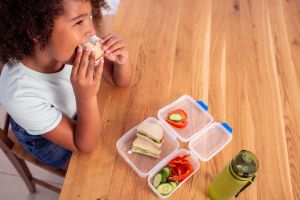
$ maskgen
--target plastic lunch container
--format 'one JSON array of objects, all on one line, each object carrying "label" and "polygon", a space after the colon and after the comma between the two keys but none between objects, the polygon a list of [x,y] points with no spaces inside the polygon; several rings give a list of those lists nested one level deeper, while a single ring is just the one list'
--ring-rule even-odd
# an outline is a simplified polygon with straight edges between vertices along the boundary
[{"label": "plastic lunch container", "polygon": [[[130,130],[126,133],[118,140],[116,145],[119,153],[138,175],[142,177],[148,177],[148,185],[159,198],[164,199],[169,197],[195,173],[199,170],[200,166],[199,160],[206,162],[214,156],[226,146],[232,140],[232,130],[230,126],[224,123],[213,122],[213,118],[208,112],[208,107],[201,101],[196,101],[188,95],[182,95],[179,99],[159,110],[158,115],[158,120],[152,117],[148,118],[135,127]],[[152,185],[154,176],[174,158],[178,156],[182,156],[188,154],[192,154],[188,159],[192,166],[194,171],[169,194],[165,196],[160,194]],[[150,123],[159,123],[163,129],[164,135],[164,143],[161,149],[161,154],[159,159],[131,152],[131,148],[133,141],[136,137],[136,127],[145,122]],[[188,123],[186,127],[181,129],[174,128],[165,121],[167,113],[176,109],[182,109],[188,114]],[[188,146],[190,150],[184,149],[179,149],[180,145],[177,139],[184,142],[189,142]]]}]

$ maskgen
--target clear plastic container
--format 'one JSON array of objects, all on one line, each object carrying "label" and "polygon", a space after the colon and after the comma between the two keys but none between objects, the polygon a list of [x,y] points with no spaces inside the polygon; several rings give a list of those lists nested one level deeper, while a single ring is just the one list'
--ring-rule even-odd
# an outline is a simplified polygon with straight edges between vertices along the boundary
[{"label": "clear plastic container", "polygon": [[[184,95],[172,103],[159,110],[158,115],[159,120],[150,117],[141,123],[158,123],[163,127],[165,141],[162,147],[162,151],[159,159],[131,152],[132,141],[136,138],[136,127],[130,130],[119,139],[116,146],[119,153],[138,175],[142,177],[148,176],[148,185],[159,198],[164,199],[170,196],[195,173],[199,170],[200,166],[199,160],[206,162],[219,152],[232,140],[232,128],[225,123],[213,122],[213,118],[207,111],[207,107],[202,101],[196,101],[189,96]],[[169,195],[165,196],[161,195],[152,185],[153,177],[174,158],[178,156],[186,155],[187,154],[191,154],[189,160],[195,171],[176,187]],[[165,120],[169,112],[176,109],[182,109],[188,114],[188,124],[185,128],[179,129],[175,128],[168,124]],[[180,145],[176,138],[184,142],[189,142],[188,146],[190,150],[184,149],[179,149]]]},{"label": "clear plastic container", "polygon": [[[214,123],[202,132],[204,133],[192,139],[189,144],[190,152],[186,149],[181,149],[176,151],[167,157],[158,164],[148,177],[148,185],[157,196],[162,199],[168,198],[170,196],[179,188],[195,173],[199,170],[200,166],[198,159],[205,162],[210,159],[224,148],[232,139],[232,133],[231,135],[232,129],[225,123]],[[154,188],[153,183],[153,179],[156,174],[166,166],[173,159],[178,156],[188,155],[186,154],[191,154],[191,157],[188,159],[192,166],[194,170],[192,174],[182,181],[170,194],[166,196],[162,195]]]},{"label": "clear plastic container", "polygon": [[[148,184],[152,191],[161,199],[165,199],[169,197],[179,188],[191,177],[198,171],[200,167],[200,163],[197,161],[197,157],[194,156],[191,152],[186,149],[182,149],[175,151],[175,152],[167,157],[160,163],[156,167],[151,173],[148,177]],[[187,159],[190,163],[192,166],[194,171],[185,179],[177,185],[177,187],[169,194],[165,196],[160,194],[153,185],[153,179],[156,174],[160,172],[160,170],[164,168],[171,160],[178,156],[183,156],[188,154],[191,154],[191,156]]]},{"label": "clear plastic container", "polygon": [[[176,139],[176,137],[167,131],[167,129],[163,126],[161,124],[157,119],[150,117],[137,126],[133,128],[126,133],[118,140],[117,145],[117,149],[119,153],[125,160],[134,170],[138,175],[142,177],[146,177],[157,164],[167,156],[179,148],[179,143]],[[132,144],[134,140],[137,136],[136,135],[137,131],[136,128],[143,123],[152,123],[159,124],[163,128],[164,136],[164,142],[162,146],[161,151],[160,158],[154,158],[144,155],[132,152],[131,150]]]},{"label": "clear plastic container", "polygon": [[209,160],[220,151],[230,142],[232,138],[231,129],[226,123],[217,123],[215,122],[210,126],[201,134],[192,139],[189,144],[189,149],[201,160],[205,162]]},{"label": "clear plastic container", "polygon": [[[182,141],[184,142],[188,142],[189,141],[194,137],[199,134],[207,128],[213,121],[213,117],[207,112],[207,108],[205,104],[204,103],[200,101],[196,101],[192,98],[190,96],[184,95],[172,103],[159,110],[158,114],[158,118],[163,124],[165,126],[175,135]],[[186,127],[182,128],[176,128],[166,122],[167,116],[169,112],[176,109],[180,109],[184,110],[187,114],[187,119],[188,123]]]}]

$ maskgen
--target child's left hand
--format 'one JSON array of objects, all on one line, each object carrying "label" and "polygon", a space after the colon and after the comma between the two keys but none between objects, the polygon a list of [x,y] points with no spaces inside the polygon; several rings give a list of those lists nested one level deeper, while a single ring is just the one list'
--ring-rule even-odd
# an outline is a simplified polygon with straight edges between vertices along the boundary
[{"label": "child's left hand", "polygon": [[101,39],[102,49],[103,49],[105,54],[105,58],[106,58],[111,61],[121,65],[127,63],[128,61],[128,50],[126,45],[124,41],[119,35],[113,34],[108,34]]}]

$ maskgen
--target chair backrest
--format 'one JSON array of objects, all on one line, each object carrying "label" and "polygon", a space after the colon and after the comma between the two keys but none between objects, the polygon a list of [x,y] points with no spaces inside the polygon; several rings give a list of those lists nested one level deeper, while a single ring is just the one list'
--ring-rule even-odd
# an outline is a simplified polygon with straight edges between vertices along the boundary
[{"label": "chair backrest", "polygon": [[[11,149],[13,145],[13,141],[8,137],[8,133],[10,121],[10,117],[3,108],[0,102],[0,148],[4,150],[6,148]],[[4,65],[4,64],[0,62],[0,76]]]},{"label": "chair backrest", "polygon": [[42,163],[34,158],[25,151],[18,143],[16,139],[11,139],[10,121],[10,117],[4,110],[0,104],[0,147],[6,155],[7,157],[18,172],[25,183],[27,187],[30,192],[35,192],[36,190],[35,184],[38,184],[51,190],[59,193],[61,189],[56,186],[43,180],[41,180],[33,176],[32,175],[25,161],[25,160],[31,162],[31,163],[44,169],[51,173],[55,174],[59,176],[64,177],[65,173],[65,170],[59,169],[53,169],[47,165]]},{"label": "chair backrest", "polygon": [[2,149],[6,149],[6,148],[10,149],[12,148],[14,143],[13,142],[8,136],[8,133],[10,121],[10,117],[4,110],[0,103],[0,146]]},{"label": "chair backrest", "polygon": [[[14,143],[13,142],[9,137],[8,134],[9,130],[10,120],[11,119],[7,112],[6,112],[0,102],[0,146],[3,150],[4,149],[6,148],[11,149]],[[4,65],[4,63],[3,65],[0,61],[0,76]]]}]

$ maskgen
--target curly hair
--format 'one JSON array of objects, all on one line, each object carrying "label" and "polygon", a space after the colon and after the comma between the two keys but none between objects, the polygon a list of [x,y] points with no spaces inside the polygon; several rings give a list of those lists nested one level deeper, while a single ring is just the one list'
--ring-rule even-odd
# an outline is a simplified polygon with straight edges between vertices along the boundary
[{"label": "curly hair", "polygon": [[[0,0],[0,17],[1,21],[0,26],[0,62],[11,64],[27,56],[32,56],[34,49],[34,43],[33,38],[37,39],[41,44],[41,48],[45,48],[51,36],[55,18],[56,18],[64,13],[64,0]],[[93,17],[101,17],[101,8],[105,9],[109,8],[105,1],[106,0],[81,0],[84,1],[91,1],[92,13]]]}]

